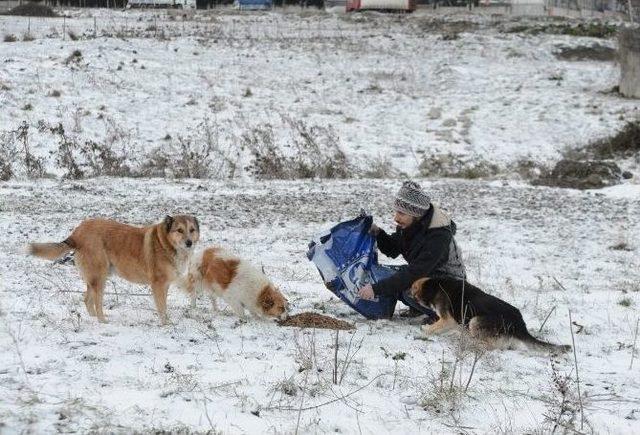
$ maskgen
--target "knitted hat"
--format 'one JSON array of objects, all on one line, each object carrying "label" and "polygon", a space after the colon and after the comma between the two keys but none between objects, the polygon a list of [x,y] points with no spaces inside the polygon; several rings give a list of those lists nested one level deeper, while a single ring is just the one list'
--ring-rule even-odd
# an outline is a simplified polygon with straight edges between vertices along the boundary
[{"label": "knitted hat", "polygon": [[405,181],[395,197],[394,204],[394,209],[405,214],[416,217],[421,217],[429,210],[431,203],[430,197],[426,194],[418,184],[412,181]]}]

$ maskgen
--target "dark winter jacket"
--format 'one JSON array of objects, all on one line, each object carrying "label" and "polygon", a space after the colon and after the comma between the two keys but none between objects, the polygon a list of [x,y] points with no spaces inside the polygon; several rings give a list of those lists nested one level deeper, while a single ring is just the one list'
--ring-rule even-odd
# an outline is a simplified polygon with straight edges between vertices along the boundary
[{"label": "dark winter jacket", "polygon": [[408,264],[401,267],[397,273],[372,285],[375,295],[391,295],[397,297],[400,293],[409,288],[415,280],[424,277],[447,277],[464,280],[466,275],[460,252],[455,241],[456,225],[442,210],[432,204],[425,216],[404,230],[398,227],[394,233],[390,235],[382,230],[378,233],[376,240],[380,251],[389,257],[394,258],[401,254]]}]

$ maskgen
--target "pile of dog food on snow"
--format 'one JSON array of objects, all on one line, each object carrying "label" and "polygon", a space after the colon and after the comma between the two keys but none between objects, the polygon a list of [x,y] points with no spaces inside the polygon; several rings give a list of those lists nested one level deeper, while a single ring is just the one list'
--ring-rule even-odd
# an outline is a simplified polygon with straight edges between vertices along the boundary
[{"label": "pile of dog food on snow", "polygon": [[305,312],[290,316],[285,320],[278,322],[279,326],[288,326],[306,328],[331,329],[338,330],[350,330],[355,329],[354,325],[348,322],[313,312]]}]

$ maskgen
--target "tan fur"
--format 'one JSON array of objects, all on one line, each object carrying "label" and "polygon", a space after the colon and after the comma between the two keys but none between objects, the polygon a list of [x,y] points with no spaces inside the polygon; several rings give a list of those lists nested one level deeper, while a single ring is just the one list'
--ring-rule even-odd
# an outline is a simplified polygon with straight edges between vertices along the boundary
[{"label": "tan fur", "polygon": [[30,245],[30,253],[35,256],[50,259],[54,259],[70,251],[74,251],[75,263],[87,287],[84,297],[86,307],[90,315],[95,316],[102,322],[106,322],[103,310],[103,294],[107,277],[112,272],[131,282],[150,285],[158,313],[163,324],[167,323],[166,302],[168,289],[187,265],[193,247],[200,237],[197,219],[187,215],[178,215],[174,217],[167,216],[161,223],[144,227],[136,227],[105,219],[91,219],[83,221],[63,243],[34,243]]},{"label": "tan fur", "polygon": [[258,304],[261,308],[264,314],[270,317],[280,318],[284,312],[286,314],[288,302],[284,297],[273,285],[269,284],[269,285],[264,286],[258,295]]},{"label": "tan fur", "polygon": [[220,249],[214,248],[212,249],[208,249],[203,252],[202,262],[200,265],[200,273],[204,281],[208,283],[217,283],[222,291],[226,290],[236,275],[237,268],[240,261],[239,259],[223,259],[216,255],[220,252]]}]

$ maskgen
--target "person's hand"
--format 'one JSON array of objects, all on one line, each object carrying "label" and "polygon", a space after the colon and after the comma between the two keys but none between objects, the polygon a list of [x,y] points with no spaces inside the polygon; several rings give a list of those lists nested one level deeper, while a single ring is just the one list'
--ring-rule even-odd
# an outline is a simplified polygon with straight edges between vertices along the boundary
[{"label": "person's hand", "polygon": [[378,233],[380,232],[380,228],[374,223],[373,222],[369,230],[369,234],[375,237],[377,237]]},{"label": "person's hand", "polygon": [[358,294],[361,299],[368,300],[373,300],[375,297],[375,295],[371,284],[366,284],[365,286],[359,289]]}]

